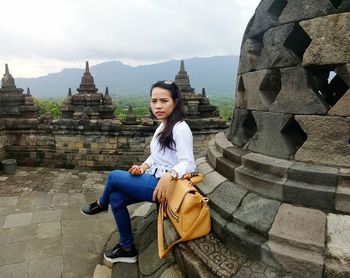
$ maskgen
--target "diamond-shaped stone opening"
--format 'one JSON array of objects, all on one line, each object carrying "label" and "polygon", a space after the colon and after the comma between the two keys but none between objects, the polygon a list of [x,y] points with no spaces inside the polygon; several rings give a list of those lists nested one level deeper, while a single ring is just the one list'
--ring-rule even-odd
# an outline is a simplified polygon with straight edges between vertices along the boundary
[{"label": "diamond-shaped stone opening", "polygon": [[281,89],[281,75],[280,70],[276,69],[269,71],[264,78],[261,83],[259,89],[261,92],[264,101],[268,106],[272,104],[275,100]]},{"label": "diamond-shaped stone opening", "polygon": [[289,49],[290,54],[294,56],[298,61],[302,62],[304,53],[310,44],[311,43],[311,39],[310,38],[305,31],[301,28],[299,24],[295,23],[292,31],[284,43],[284,47],[285,46],[288,51]]},{"label": "diamond-shaped stone opening", "polygon": [[337,8],[342,4],[343,0],[329,0],[334,7]]},{"label": "diamond-shaped stone opening", "polygon": [[275,0],[270,7],[268,11],[268,13],[275,17],[279,18],[279,17],[282,13],[288,2],[287,0]]},{"label": "diamond-shaped stone opening", "polygon": [[257,125],[253,115],[250,110],[249,112],[243,121],[242,125],[244,136],[244,141],[247,143],[254,135],[257,131]]},{"label": "diamond-shaped stone opening", "polygon": [[349,87],[345,81],[337,74],[335,73],[333,67],[328,69],[324,69],[312,70],[313,74],[318,78],[318,87],[316,89],[321,95],[330,107],[334,106],[344,94],[348,91]]},{"label": "diamond-shaped stone opening", "polygon": [[295,117],[291,117],[285,125],[281,131],[281,133],[286,141],[287,141],[290,148],[295,151],[292,153],[295,153],[304,143],[307,139],[307,135],[304,131],[300,126],[298,122],[293,118]]}]

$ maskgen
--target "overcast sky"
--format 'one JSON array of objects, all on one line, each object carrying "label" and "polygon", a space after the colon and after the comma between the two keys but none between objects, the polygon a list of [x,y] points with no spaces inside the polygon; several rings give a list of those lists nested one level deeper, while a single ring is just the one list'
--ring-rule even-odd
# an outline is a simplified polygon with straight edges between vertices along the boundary
[{"label": "overcast sky", "polygon": [[0,52],[0,77],[4,72],[4,63],[9,64],[11,74],[15,77],[32,77],[44,75],[73,67],[83,68],[87,59],[92,65],[106,61],[117,60],[133,66],[177,59],[181,59],[219,55],[239,54],[240,43],[245,28],[260,0],[104,0],[9,0],[1,2]]}]

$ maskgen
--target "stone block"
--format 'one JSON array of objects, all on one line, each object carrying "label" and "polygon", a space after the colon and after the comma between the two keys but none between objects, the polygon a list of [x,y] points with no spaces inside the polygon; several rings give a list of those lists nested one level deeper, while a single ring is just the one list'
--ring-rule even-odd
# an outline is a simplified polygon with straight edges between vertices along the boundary
[{"label": "stone block", "polygon": [[22,253],[24,253],[25,259],[28,261],[33,260],[37,260],[62,255],[62,246],[61,238],[59,237],[48,237],[50,238],[36,239],[25,242],[25,247],[26,248],[22,249]]},{"label": "stone block", "polygon": [[321,278],[322,276],[324,262],[323,258],[321,254],[314,253],[303,249],[294,248],[287,245],[282,244],[271,241],[269,241],[264,246],[263,259],[262,257],[263,262],[274,266],[278,265],[284,272],[291,273],[294,277],[317,278]]},{"label": "stone block", "polygon": [[95,267],[99,261],[99,257],[98,255],[94,256],[81,256],[81,254],[63,254],[63,269],[64,277],[91,277],[91,276],[94,271]]},{"label": "stone block", "polygon": [[280,205],[280,202],[273,200],[259,197],[258,195],[251,193],[244,197],[241,204],[236,211],[233,212],[233,218],[245,224],[245,226],[258,232],[265,236],[267,236],[268,231],[272,224],[277,212]]},{"label": "stone block", "polygon": [[255,153],[249,153],[249,154],[242,156],[242,164],[244,167],[252,169],[256,171],[265,172],[280,177],[286,177],[287,175],[288,168],[292,165],[292,162],[287,160],[279,159],[274,157],[266,156],[261,154]]},{"label": "stone block", "polygon": [[215,144],[217,149],[222,153],[223,151],[223,149],[225,149],[229,147],[232,147],[232,143],[227,140],[225,136],[224,132],[220,132],[215,135]]},{"label": "stone block", "polygon": [[350,31],[348,27],[350,20],[350,12],[346,13],[343,13],[310,19],[310,20],[301,21],[299,24],[305,31],[311,39],[311,43],[306,50],[303,56],[303,66],[312,65],[323,65],[342,64],[350,62],[350,46],[348,42]]},{"label": "stone block", "polygon": [[[216,159],[220,157],[222,157],[222,153],[217,149],[215,145],[210,145],[209,143],[208,149],[207,160],[210,165],[215,169],[216,167]],[[214,141],[216,139],[212,139],[214,143]]]},{"label": "stone block", "polygon": [[297,114],[326,114],[328,110],[328,105],[320,95],[314,91],[314,85],[312,82],[312,76],[304,67],[293,67],[291,68],[287,68],[281,69],[281,89],[278,95],[270,107],[270,111],[275,112]]},{"label": "stone block", "polygon": [[207,161],[206,157],[201,157],[197,159],[196,160],[195,162],[197,167],[201,164],[208,162]]},{"label": "stone block", "polygon": [[239,225],[235,223],[228,223],[225,228],[225,243],[233,249],[237,250],[250,257],[260,260],[260,247],[268,240],[259,234],[254,232]]},{"label": "stone block", "polygon": [[38,224],[38,238],[58,237],[61,236],[61,226],[60,221],[55,221],[57,222],[51,222]]},{"label": "stone block", "polygon": [[174,258],[172,254],[171,255],[170,253],[168,257],[164,259],[160,259],[158,255],[157,238],[150,243],[150,244],[148,248],[147,248],[139,254],[139,269],[140,275],[145,276],[155,275],[159,273],[160,274],[161,273],[171,265],[174,264]]},{"label": "stone block", "polygon": [[324,185],[329,186],[334,188],[337,184],[338,174],[339,170],[338,168],[319,165],[315,165],[310,163],[305,163],[295,162],[288,168],[288,179],[298,181],[319,185]]},{"label": "stone block", "polygon": [[242,42],[239,62],[238,73],[240,74],[251,71],[256,69],[256,62],[261,51],[263,44],[262,46],[262,41],[253,38],[249,38]]},{"label": "stone block", "polygon": [[63,263],[62,256],[57,256],[55,257],[44,258],[42,259],[29,261],[28,266],[28,278],[45,278],[47,277],[58,278],[62,277],[63,267]]},{"label": "stone block", "polygon": [[[108,267],[103,265],[97,264],[94,271],[92,278],[111,278],[112,276],[112,270]],[[129,272],[128,275],[130,275],[131,274]],[[130,277],[132,276],[128,276]]]},{"label": "stone block", "polygon": [[279,113],[268,112],[252,111],[253,115],[257,125],[257,131],[250,141],[248,143],[248,149],[254,152],[256,152],[285,159],[289,159],[290,155],[296,151],[296,146],[292,142],[288,141],[286,137],[281,132],[286,125],[292,117],[292,115]]},{"label": "stone block", "polygon": [[318,210],[293,206],[285,203],[280,206],[269,233],[269,240],[282,244],[288,245],[300,249],[307,250],[321,254],[323,254],[325,241],[326,221],[326,216],[324,212]]},{"label": "stone block", "polygon": [[302,205],[306,207],[310,207],[328,210],[335,210],[335,194],[336,188],[331,186],[325,185],[320,185],[294,181],[295,180],[287,180],[283,187],[283,199],[287,202],[294,204],[298,204]]},{"label": "stone block", "polygon": [[112,278],[125,278],[140,277],[138,272],[138,268],[137,264],[121,263],[116,263],[118,264],[114,264],[112,271]]},{"label": "stone block", "polygon": [[249,152],[243,149],[235,147],[230,147],[223,150],[223,157],[224,157],[233,162],[239,164],[241,164],[241,157]]},{"label": "stone block", "polygon": [[57,210],[53,210],[37,211],[33,212],[33,223],[42,223],[54,221],[60,221],[61,219],[61,215],[62,211],[59,209],[55,209]]},{"label": "stone block", "polygon": [[291,24],[286,24],[275,27],[268,30],[264,33],[263,42],[263,48],[258,59],[257,64],[257,70],[270,68],[287,67],[294,66],[298,65],[298,61],[296,57],[286,48],[285,43],[294,30],[294,23],[289,23]]},{"label": "stone block", "polygon": [[219,172],[213,171],[205,176],[202,182],[200,182],[197,186],[200,191],[204,194],[206,195],[214,191],[219,185],[228,180],[223,176],[218,173]]},{"label": "stone block", "polygon": [[240,204],[243,197],[247,194],[246,190],[239,187],[235,184],[229,181],[226,181],[219,185],[212,193],[208,194],[210,200],[210,204],[209,202],[210,207],[215,209],[219,214],[227,220],[232,220],[232,214],[237,208]]},{"label": "stone block", "polygon": [[281,14],[279,18],[279,23],[286,23],[299,21],[305,19],[313,18],[323,16],[337,11],[330,1],[324,0],[294,0],[292,1],[286,1],[287,3]]},{"label": "stone block", "polygon": [[325,261],[325,266],[324,277],[331,278],[345,278],[349,277],[350,269],[350,262],[348,259],[347,261],[331,258],[327,257]]},{"label": "stone block", "polygon": [[335,206],[336,210],[341,211],[346,213],[350,213],[350,205],[349,207],[350,201],[350,169],[341,168],[339,172],[339,176],[338,185],[336,191],[335,202]]},{"label": "stone block", "polygon": [[339,75],[342,80],[350,87],[350,63],[346,64],[343,64],[337,67],[336,66],[335,72],[336,70],[337,75]]},{"label": "stone block", "polygon": [[21,213],[19,214],[14,214],[6,216],[3,228],[11,228],[16,227],[30,225],[32,222],[33,213]]},{"label": "stone block", "polygon": [[223,157],[219,157],[221,158],[217,158],[216,163],[216,171],[223,175],[229,179],[234,180],[235,176],[235,167],[236,169],[239,165]]},{"label": "stone block", "polygon": [[68,206],[68,194],[66,193],[54,193],[52,198],[51,205],[53,207],[63,207]]},{"label": "stone block", "polygon": [[16,205],[18,201],[18,197],[14,196],[12,197],[0,197],[0,207],[9,207],[14,206]]},{"label": "stone block", "polygon": [[227,223],[227,221],[218,213],[211,207],[210,206],[211,224],[211,232],[215,233],[216,235],[220,237],[221,240],[224,240],[225,232],[225,230],[224,230]]},{"label": "stone block", "polygon": [[198,168],[195,170],[203,175],[206,175],[215,170],[206,162],[204,163],[203,163],[196,167]]},{"label": "stone block", "polygon": [[22,241],[26,241],[35,239],[37,236],[38,228],[36,224],[32,224],[32,225],[21,226],[12,228],[4,229],[0,229],[0,242],[2,243],[6,242],[7,243]]},{"label": "stone block", "polygon": [[335,116],[344,116],[348,117],[350,116],[350,112],[348,108],[350,105],[350,90],[348,90],[337,102],[333,107],[329,110],[328,115]]},{"label": "stone block", "polygon": [[0,253],[0,266],[10,265],[20,263],[25,261],[25,255],[23,251],[24,249],[25,251],[25,242],[21,241],[23,242],[17,242],[1,244]]},{"label": "stone block", "polygon": [[0,272],[3,277],[9,278],[24,277],[28,277],[27,274],[27,262],[22,262],[24,263],[19,263],[7,265],[0,267]]},{"label": "stone block", "polygon": [[182,278],[184,277],[179,268],[175,265],[168,267],[161,275],[160,278]]},{"label": "stone block", "polygon": [[327,244],[328,252],[332,257],[350,262],[350,245],[349,241],[350,235],[350,216],[346,215],[341,215],[329,213],[327,217],[327,239],[328,237]]},{"label": "stone block", "polygon": [[253,18],[252,18],[248,24],[247,29],[244,35],[243,41],[248,38],[251,38],[263,33],[265,31],[278,24],[278,18],[271,13],[271,11],[273,7],[275,1],[273,0],[265,0],[260,3]]},{"label": "stone block", "polygon": [[236,108],[234,112],[234,118],[230,125],[229,129],[227,133],[227,139],[235,145],[239,147],[241,147],[245,146],[248,141],[253,137],[257,130],[256,123],[251,111]]},{"label": "stone block", "polygon": [[307,139],[295,155],[295,159],[299,161],[311,162],[315,164],[322,164],[346,167],[350,167],[350,147],[349,143],[350,123],[350,119],[348,118],[324,116],[298,115],[294,117],[297,120],[301,127],[307,135]]},{"label": "stone block", "polygon": [[250,191],[257,193],[272,199],[283,200],[283,186],[287,179],[279,177],[266,173],[254,170],[241,166],[235,169],[235,183],[241,185]]}]

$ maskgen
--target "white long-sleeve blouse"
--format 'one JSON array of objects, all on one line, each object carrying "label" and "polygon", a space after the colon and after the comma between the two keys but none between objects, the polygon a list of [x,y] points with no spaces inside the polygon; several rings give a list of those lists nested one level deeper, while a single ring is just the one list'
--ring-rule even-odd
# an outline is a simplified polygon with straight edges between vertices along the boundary
[{"label": "white long-sleeve blouse", "polygon": [[196,169],[193,151],[193,138],[192,133],[189,127],[185,121],[175,123],[172,133],[175,144],[174,150],[167,148],[161,150],[160,144],[157,136],[163,127],[163,122],[159,125],[154,134],[150,144],[150,155],[145,161],[150,167],[146,172],[153,175],[159,179],[167,170],[174,169],[178,172],[180,179],[185,173],[194,172]]}]

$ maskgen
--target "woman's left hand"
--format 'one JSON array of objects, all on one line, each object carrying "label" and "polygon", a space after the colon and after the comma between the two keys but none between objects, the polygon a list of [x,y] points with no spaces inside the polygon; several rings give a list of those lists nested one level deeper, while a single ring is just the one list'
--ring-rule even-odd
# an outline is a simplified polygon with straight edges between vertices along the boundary
[{"label": "woman's left hand", "polygon": [[175,180],[172,180],[170,173],[167,172],[161,177],[153,193],[153,195],[152,199],[154,203],[157,199],[159,203],[165,203],[167,202],[172,190],[174,185],[175,185]]}]

